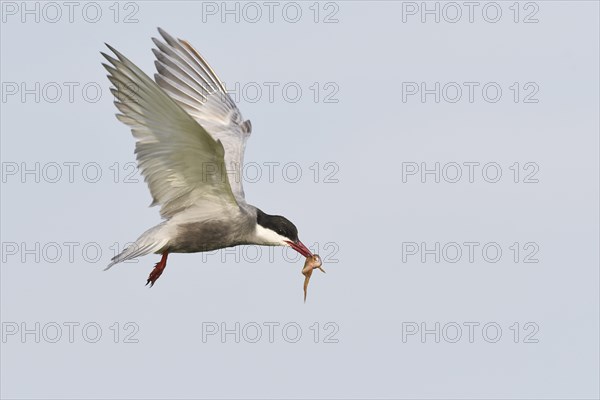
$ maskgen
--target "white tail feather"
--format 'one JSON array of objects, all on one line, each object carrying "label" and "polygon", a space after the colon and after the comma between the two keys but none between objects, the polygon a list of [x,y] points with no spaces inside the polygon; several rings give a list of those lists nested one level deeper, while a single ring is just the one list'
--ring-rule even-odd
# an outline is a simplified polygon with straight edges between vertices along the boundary
[{"label": "white tail feather", "polygon": [[144,232],[133,244],[129,246],[120,253],[111,259],[111,263],[104,269],[107,270],[116,264],[124,261],[140,257],[149,254],[158,252],[165,248],[169,241],[168,236],[164,234],[165,222]]}]

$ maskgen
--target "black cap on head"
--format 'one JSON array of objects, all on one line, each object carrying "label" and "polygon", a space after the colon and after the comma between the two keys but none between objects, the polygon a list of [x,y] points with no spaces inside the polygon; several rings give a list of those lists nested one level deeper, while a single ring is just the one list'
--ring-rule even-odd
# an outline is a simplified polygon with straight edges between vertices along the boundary
[{"label": "black cap on head", "polygon": [[295,242],[298,241],[298,231],[295,225],[283,216],[277,216],[269,215],[263,212],[259,209],[257,209],[257,223],[263,227],[271,230]]}]

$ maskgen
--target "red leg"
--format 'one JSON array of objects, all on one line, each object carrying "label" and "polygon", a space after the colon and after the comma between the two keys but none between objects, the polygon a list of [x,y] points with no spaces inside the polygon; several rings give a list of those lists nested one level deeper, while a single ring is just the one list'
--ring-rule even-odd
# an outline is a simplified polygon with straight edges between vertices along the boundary
[{"label": "red leg", "polygon": [[165,251],[162,255],[161,259],[155,266],[148,278],[146,285],[150,284],[151,288],[159,277],[160,277],[164,270],[166,266],[167,257],[169,253]]}]

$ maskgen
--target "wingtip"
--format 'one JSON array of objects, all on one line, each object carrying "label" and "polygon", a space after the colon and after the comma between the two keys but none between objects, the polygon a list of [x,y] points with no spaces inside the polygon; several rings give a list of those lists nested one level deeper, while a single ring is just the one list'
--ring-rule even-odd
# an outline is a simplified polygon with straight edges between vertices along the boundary
[{"label": "wingtip", "polygon": [[164,30],[163,28],[159,27],[157,27],[157,30],[162,37],[166,39],[166,37],[170,37],[169,33]]},{"label": "wingtip", "polygon": [[[112,72],[114,69],[114,67],[110,65],[109,65],[106,63],[102,62],[101,64],[109,73],[110,74],[112,74]],[[110,75],[107,75],[107,76],[108,77]]]},{"label": "wingtip", "polygon": [[158,31],[162,37],[168,44],[173,45],[173,43],[177,43],[177,40],[167,32],[161,28],[159,27],[158,26]]},{"label": "wingtip", "polygon": [[117,50],[109,44],[107,43],[104,44],[117,56],[117,58],[121,61],[123,61],[127,59]]},{"label": "wingtip", "polygon": [[157,30],[162,37],[165,38],[165,36],[169,36],[169,35],[163,28],[159,27],[157,27]]},{"label": "wingtip", "polygon": [[[110,64],[115,65],[116,65],[117,60],[115,58],[108,54],[104,52],[100,52],[100,53]],[[103,65],[107,65],[105,64],[103,63]]]}]

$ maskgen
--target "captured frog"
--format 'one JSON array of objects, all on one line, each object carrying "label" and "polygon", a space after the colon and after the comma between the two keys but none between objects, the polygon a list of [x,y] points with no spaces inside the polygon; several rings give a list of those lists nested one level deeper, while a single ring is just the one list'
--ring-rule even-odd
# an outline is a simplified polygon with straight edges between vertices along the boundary
[{"label": "captured frog", "polygon": [[318,269],[325,273],[325,271],[321,268],[322,262],[320,256],[316,254],[311,255],[313,256],[307,257],[304,266],[301,273],[305,276],[304,285],[304,302],[306,302],[307,290],[310,278],[314,269]]}]

